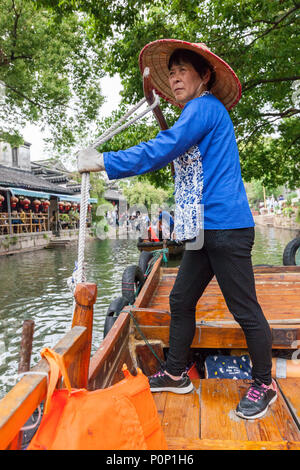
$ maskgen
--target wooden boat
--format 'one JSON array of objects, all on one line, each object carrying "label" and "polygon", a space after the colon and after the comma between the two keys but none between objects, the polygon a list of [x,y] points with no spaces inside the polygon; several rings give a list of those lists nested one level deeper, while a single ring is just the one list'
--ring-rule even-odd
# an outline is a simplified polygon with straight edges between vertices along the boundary
[{"label": "wooden boat", "polygon": [[[170,259],[180,258],[182,256],[184,249],[184,244],[180,242],[177,242],[173,240],[166,240],[165,245],[168,250],[168,255]],[[140,238],[138,241],[137,246],[140,252],[141,251],[152,251],[159,250],[163,249],[164,245],[164,241],[162,240],[157,242],[153,241],[144,240]]]},{"label": "wooden boat", "polygon": [[[164,392],[153,394],[162,426],[170,450],[185,449],[189,450],[246,449],[290,450],[300,449],[300,373],[297,365],[292,377],[276,378],[279,389],[279,396],[263,418],[250,421],[239,419],[234,412],[237,403],[249,385],[243,380],[221,379],[207,379],[203,375],[194,379],[195,390],[191,394],[181,395]],[[87,387],[91,390],[108,387],[122,379],[122,366],[125,362],[130,370],[140,367],[147,376],[157,370],[158,362],[149,347],[162,359],[168,346],[169,326],[170,319],[168,295],[176,277],[177,269],[162,267],[162,255],[155,263],[136,299],[135,305],[125,307],[94,355],[90,357],[92,332],[93,308],[97,294],[96,285],[87,283],[78,284],[75,293],[76,305],[71,329],[54,348],[63,355],[73,387]],[[284,357],[297,349],[300,338],[300,266],[255,268],[257,295],[272,330],[274,358],[282,353]],[[238,352],[246,347],[243,333],[228,311],[216,281],[213,279],[198,304],[196,314],[197,322],[196,331],[190,353],[194,357],[203,355],[209,351],[221,350]],[[47,377],[36,375],[26,375],[0,402],[0,449],[18,449],[19,430],[46,395]],[[42,359],[31,371],[48,371],[48,363]]]}]

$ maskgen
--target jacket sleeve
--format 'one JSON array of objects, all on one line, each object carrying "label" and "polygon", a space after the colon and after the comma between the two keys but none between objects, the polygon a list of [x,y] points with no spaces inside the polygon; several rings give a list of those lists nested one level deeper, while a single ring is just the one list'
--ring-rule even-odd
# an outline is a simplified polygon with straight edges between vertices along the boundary
[{"label": "jacket sleeve", "polygon": [[173,160],[185,153],[190,147],[197,144],[211,129],[210,114],[207,109],[205,97],[194,99],[187,103],[182,112],[179,118],[172,128],[159,132],[155,138],[127,149],[114,152],[104,152],[104,165],[109,179],[118,179],[141,174],[163,168],[165,166]]}]

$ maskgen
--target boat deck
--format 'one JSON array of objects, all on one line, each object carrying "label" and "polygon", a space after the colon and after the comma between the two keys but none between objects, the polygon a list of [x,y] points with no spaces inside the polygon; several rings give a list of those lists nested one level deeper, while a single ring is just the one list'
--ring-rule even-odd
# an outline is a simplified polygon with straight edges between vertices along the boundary
[{"label": "boat deck", "polygon": [[248,385],[243,380],[219,379],[209,379],[193,380],[195,389],[191,394],[181,395],[168,392],[153,393],[154,398],[169,449],[227,449],[253,449],[260,450],[266,449],[275,450],[300,449],[300,442],[299,419],[300,415],[299,378],[277,379],[280,390],[276,402],[271,405],[267,413],[263,418],[254,420],[245,420],[238,417],[234,411],[239,400],[244,395]]},{"label": "boat deck", "polygon": [[[300,364],[294,364],[294,374],[280,379],[276,369],[275,379],[279,389],[278,398],[262,419],[244,420],[236,416],[235,408],[249,386],[249,381],[226,379],[205,378],[203,371],[193,381],[195,389],[190,394],[179,395],[168,392],[152,393],[169,449],[180,450],[257,449],[300,450]],[[92,390],[109,387],[123,379],[122,367],[125,362],[129,370],[135,371],[138,365],[146,376],[156,372],[158,366],[157,353],[163,360],[165,350],[168,346],[170,318],[169,295],[177,274],[177,268],[161,268],[161,256],[155,263],[133,305],[125,306],[92,358],[91,356],[93,317],[93,306],[97,297],[97,285],[88,283],[77,284],[74,298],[76,302],[71,329],[53,348],[62,356],[67,368],[72,387]],[[258,299],[271,326],[274,358],[280,355],[291,357],[294,351],[299,359],[300,331],[300,266],[255,268],[256,287]],[[228,310],[215,278],[214,278],[198,302],[196,314],[196,329],[191,351],[195,358],[204,356],[207,351],[227,349],[236,356],[247,347],[243,332]],[[0,449],[20,449],[20,429],[45,397],[47,389],[45,372],[49,372],[49,366],[45,358],[32,368],[33,374],[24,376],[0,402]],[[154,347],[156,356],[152,352]]]},{"label": "boat deck", "polygon": [[[254,420],[244,420],[235,415],[235,408],[249,386],[249,381],[226,379],[201,378],[193,380],[195,389],[191,394],[179,395],[167,392],[153,394],[164,432],[170,449],[300,449],[300,378],[276,378],[278,389],[278,398],[263,418]],[[273,349],[282,354],[292,354],[292,350],[299,350],[300,338],[300,268],[292,267],[259,267],[254,269],[258,300],[270,325],[272,333]],[[206,289],[196,307],[196,331],[192,345],[193,349],[226,348],[237,352],[247,348],[243,332],[232,316],[228,309],[215,277]],[[160,343],[164,349],[168,347],[170,318],[169,295],[177,276],[177,268],[161,268],[148,283],[153,286],[151,295],[147,295],[147,285],[137,304],[134,314],[144,335],[151,341]]]}]

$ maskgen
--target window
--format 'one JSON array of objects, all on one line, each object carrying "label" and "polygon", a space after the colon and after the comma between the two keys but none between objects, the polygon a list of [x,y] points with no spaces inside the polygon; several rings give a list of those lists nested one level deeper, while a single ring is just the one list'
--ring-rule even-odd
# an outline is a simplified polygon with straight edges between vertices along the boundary
[{"label": "window", "polygon": [[13,167],[17,167],[19,166],[18,161],[18,148],[13,148],[12,151],[12,165]]}]

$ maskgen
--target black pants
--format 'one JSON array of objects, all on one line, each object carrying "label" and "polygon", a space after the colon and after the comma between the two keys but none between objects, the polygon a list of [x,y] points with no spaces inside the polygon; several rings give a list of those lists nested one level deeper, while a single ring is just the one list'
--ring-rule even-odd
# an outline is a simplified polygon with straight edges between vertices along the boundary
[{"label": "black pants", "polygon": [[255,284],[251,256],[251,252],[254,241],[254,228],[247,228],[243,229],[223,230],[204,230],[204,243],[202,249],[189,251],[185,250],[175,283],[170,295],[171,321],[170,327],[169,350],[165,369],[172,375],[180,375],[186,368],[190,348],[195,332],[195,312],[196,304],[214,275],[215,275],[229,310],[243,330],[252,362],[252,378],[259,380],[267,385],[271,383],[272,353],[272,346],[271,331],[256,297]]}]

